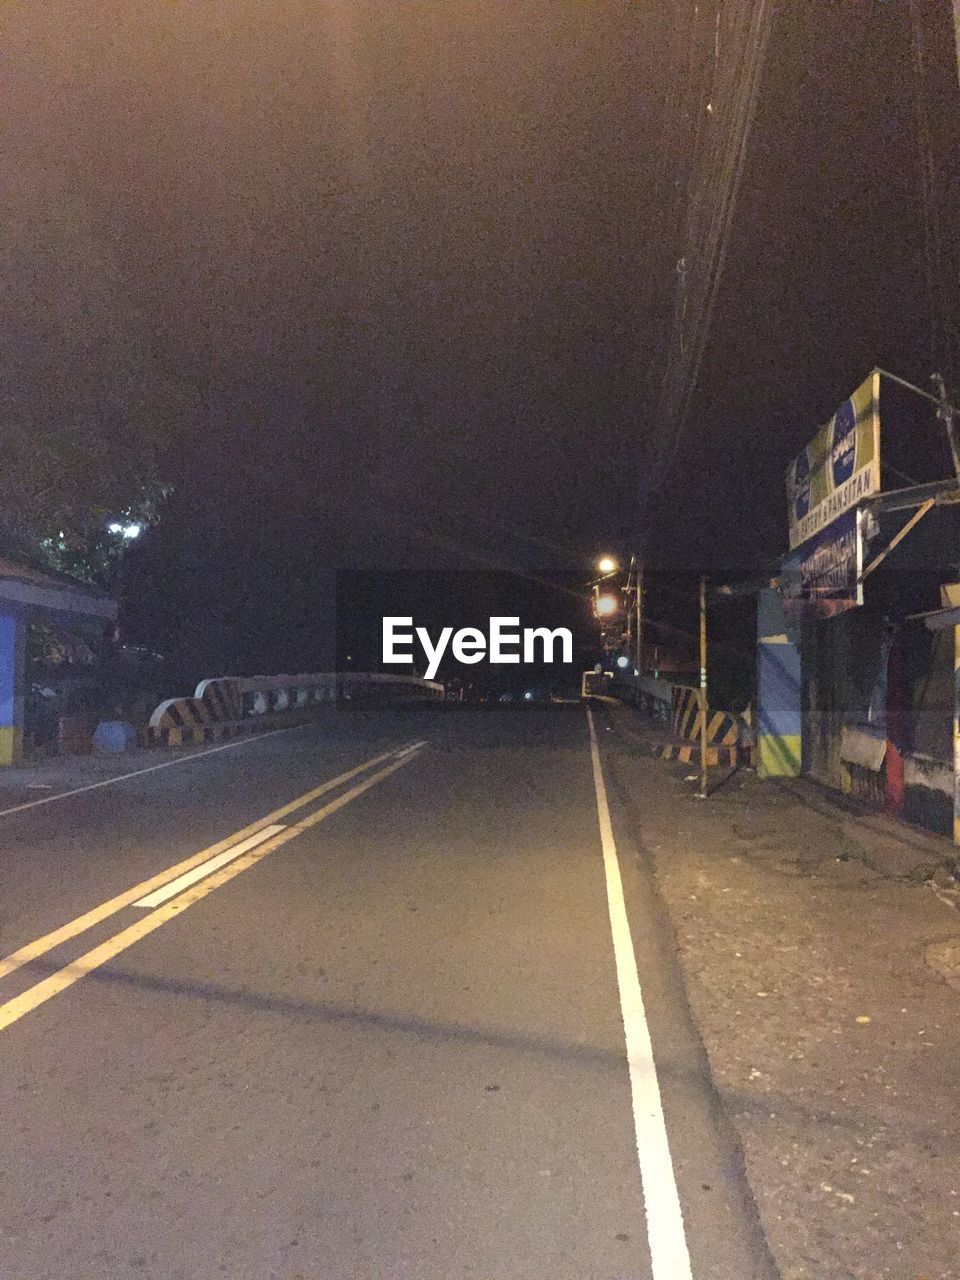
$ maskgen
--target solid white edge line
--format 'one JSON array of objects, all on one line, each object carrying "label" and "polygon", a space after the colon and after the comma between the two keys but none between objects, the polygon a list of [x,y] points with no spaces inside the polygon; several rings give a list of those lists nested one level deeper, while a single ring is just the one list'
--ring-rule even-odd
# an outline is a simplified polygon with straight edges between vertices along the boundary
[{"label": "solid white edge line", "polygon": [[628,1061],[637,1148],[642,1185],[653,1280],[692,1280],[692,1273],[649,1028],[644,1007],[596,735],[591,708],[586,707],[611,929]]},{"label": "solid white edge line", "polygon": [[253,835],[193,868],[170,882],[133,903],[134,908],[155,908],[242,854],[271,838],[276,834],[285,829],[285,824],[271,824]]},{"label": "solid white edge line", "polygon": [[198,751],[144,768],[92,783],[50,796],[22,803],[0,811],[0,818],[29,809],[52,803],[73,796],[115,784],[131,778],[142,776],[156,771],[191,762],[213,754],[263,741],[275,735],[292,732],[309,726],[312,722],[307,721],[303,724],[283,727],[247,737],[215,747]]}]

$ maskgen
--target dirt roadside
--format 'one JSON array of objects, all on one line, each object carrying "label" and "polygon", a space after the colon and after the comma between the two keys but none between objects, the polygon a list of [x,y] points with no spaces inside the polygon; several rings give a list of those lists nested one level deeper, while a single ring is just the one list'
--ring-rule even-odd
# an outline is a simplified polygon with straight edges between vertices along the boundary
[{"label": "dirt roadside", "polygon": [[674,929],[689,996],[727,1111],[739,1134],[764,1229],[785,1280],[960,1280],[960,887],[941,870],[936,892],[927,881],[936,862],[946,862],[952,846],[843,809],[815,790],[760,782],[753,773],[741,773],[706,802],[696,800],[686,769],[641,757],[635,741],[640,722],[629,709],[606,705],[599,716],[614,782],[634,825],[637,842],[649,853]]}]

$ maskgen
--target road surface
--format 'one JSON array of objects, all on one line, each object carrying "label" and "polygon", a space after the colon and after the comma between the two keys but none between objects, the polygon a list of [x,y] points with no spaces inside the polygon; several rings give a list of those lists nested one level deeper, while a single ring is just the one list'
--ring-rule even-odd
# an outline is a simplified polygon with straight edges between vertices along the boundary
[{"label": "road surface", "polygon": [[723,1117],[688,1009],[655,884],[619,806],[615,761],[581,706],[475,708],[448,706],[329,713],[323,722],[262,737],[93,788],[0,813],[0,1280],[84,1280],[141,1276],[169,1280],[454,1280],[767,1280],[774,1275],[732,1135]]}]

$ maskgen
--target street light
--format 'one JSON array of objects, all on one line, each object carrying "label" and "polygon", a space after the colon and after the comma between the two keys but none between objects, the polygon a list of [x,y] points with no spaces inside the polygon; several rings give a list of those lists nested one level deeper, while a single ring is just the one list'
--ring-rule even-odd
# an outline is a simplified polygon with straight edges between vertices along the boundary
[{"label": "street light", "polygon": [[106,525],[107,532],[121,540],[121,547],[113,546],[112,551],[110,573],[112,593],[118,602],[118,610],[115,622],[113,636],[114,643],[119,645],[121,640],[121,626],[120,619],[125,588],[127,547],[142,534],[146,526],[142,522],[130,520],[113,520]]},{"label": "street light", "polygon": [[608,617],[616,613],[619,607],[619,602],[616,596],[610,595],[602,595],[597,597],[595,604],[595,609],[598,616]]},{"label": "street light", "polygon": [[597,569],[600,573],[607,574],[613,573],[617,571],[618,567],[616,560],[609,556],[604,556],[597,561]]},{"label": "street light", "polygon": [[133,522],[125,524],[118,522],[111,522],[107,527],[109,533],[121,536],[126,541],[130,541],[136,539],[142,532],[144,526],[138,522]]}]

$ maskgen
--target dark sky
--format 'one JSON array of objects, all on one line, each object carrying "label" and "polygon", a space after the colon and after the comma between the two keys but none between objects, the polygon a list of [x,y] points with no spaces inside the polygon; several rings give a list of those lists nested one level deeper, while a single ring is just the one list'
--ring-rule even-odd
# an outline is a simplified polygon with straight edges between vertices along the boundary
[{"label": "dark sky", "polygon": [[[783,5],[771,42],[744,182],[703,374],[683,449],[660,506],[663,557],[736,568],[759,551],[781,553],[787,541],[783,475],[786,464],[875,365],[929,388],[929,373],[938,369],[958,393],[960,319],[960,102],[950,4],[920,0],[913,6],[929,59],[926,80],[935,172],[934,205],[945,233],[941,275],[953,329],[949,337],[928,293],[924,267],[924,218],[918,167],[917,92],[908,3]],[[918,479],[950,475],[950,456],[942,433],[925,404],[884,381],[881,393],[881,457]],[[686,523],[671,514],[679,507],[696,515]],[[884,488],[904,484],[893,472],[884,476]]]},{"label": "dark sky", "polygon": [[[1,110],[8,125],[8,357],[19,393],[73,418],[119,405],[134,425],[172,424],[165,471],[177,488],[153,561],[184,563],[201,598],[215,589],[235,616],[266,578],[288,596],[325,567],[386,560],[456,563],[458,541],[492,548],[496,558],[541,565],[560,558],[503,530],[505,525],[584,553],[643,537],[664,563],[746,562],[785,546],[782,476],[787,460],[877,362],[925,383],[931,363],[907,4],[891,0],[780,6],[710,348],[673,479],[653,506],[640,506],[661,338],[672,298],[672,253],[663,218],[668,193],[657,188],[677,158],[664,154],[669,24],[662,4],[525,0],[270,0],[48,0],[7,9]],[[947,1],[917,0],[930,45],[939,194],[955,192],[958,106]],[[450,541],[428,545],[413,535],[427,527]],[[940,468],[933,443],[923,465]],[[949,259],[954,304],[957,257]]]},{"label": "dark sky", "polygon": [[[15,119],[17,280],[34,358],[62,360],[78,395],[98,400],[107,384],[140,382],[184,423],[188,455],[212,434],[251,470],[310,457],[321,491],[358,485],[474,516],[494,512],[550,526],[557,511],[610,467],[601,446],[636,430],[637,284],[651,193],[645,187],[652,105],[640,87],[650,73],[651,19],[625,5],[486,3],[225,2],[159,3],[22,6],[14,18],[7,118]],[[52,306],[60,352],[41,352]]]}]

